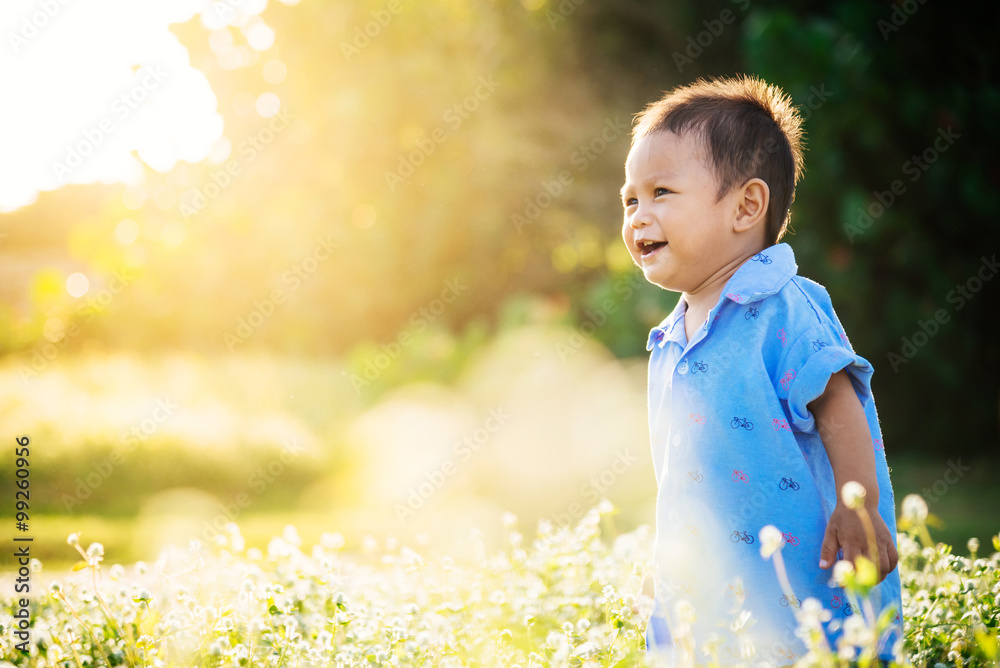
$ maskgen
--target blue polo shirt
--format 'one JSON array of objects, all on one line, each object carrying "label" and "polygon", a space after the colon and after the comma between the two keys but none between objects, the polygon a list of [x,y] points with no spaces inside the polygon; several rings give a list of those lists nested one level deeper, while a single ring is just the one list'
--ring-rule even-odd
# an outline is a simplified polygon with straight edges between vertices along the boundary
[{"label": "blue polo shirt", "polygon": [[[826,629],[834,648],[845,618],[860,612],[841,589],[830,585],[832,570],[819,569],[820,550],[827,522],[838,500],[833,472],[808,404],[822,394],[831,375],[846,368],[867,417],[877,469],[879,513],[895,537],[895,507],[870,380],[873,366],[853,350],[824,287],[799,275],[791,247],[781,242],[747,260],[729,280],[719,300],[690,342],[685,333],[686,302],[681,298],[672,313],[650,332],[648,401],[652,456],[657,483],[655,556],[658,593],[646,637],[648,649],[669,652],[717,639],[720,659],[741,657],[740,645],[752,638],[757,658],[789,663],[805,653],[805,646],[795,634],[795,612],[809,596],[818,600],[833,616]],[[760,556],[759,531],[768,524],[777,526],[786,539],[781,552],[794,595],[790,601],[781,588],[772,562]],[[899,573],[896,568],[872,593],[876,613],[889,605],[902,611]],[[885,636],[883,656],[888,658],[902,630],[899,616]],[[694,614],[685,611],[683,600],[693,605]]]}]

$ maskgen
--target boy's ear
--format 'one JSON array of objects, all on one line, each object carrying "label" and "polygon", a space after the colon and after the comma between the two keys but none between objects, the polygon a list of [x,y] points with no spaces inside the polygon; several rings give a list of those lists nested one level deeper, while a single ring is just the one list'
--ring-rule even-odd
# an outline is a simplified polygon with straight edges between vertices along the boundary
[{"label": "boy's ear", "polygon": [[737,214],[734,223],[734,232],[744,232],[750,230],[759,224],[766,225],[766,214],[769,202],[769,189],[766,183],[760,178],[752,178],[740,188],[737,201]]}]

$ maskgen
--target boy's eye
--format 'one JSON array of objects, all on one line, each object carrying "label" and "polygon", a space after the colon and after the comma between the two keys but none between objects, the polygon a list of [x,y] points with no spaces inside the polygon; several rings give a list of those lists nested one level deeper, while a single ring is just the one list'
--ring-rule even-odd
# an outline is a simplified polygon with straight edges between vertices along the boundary
[{"label": "boy's eye", "polygon": [[670,192],[669,189],[660,187],[655,189],[654,194],[656,196],[664,195]]},{"label": "boy's eye", "polygon": [[636,204],[637,204],[637,199],[635,198],[626,198],[624,201],[624,206],[627,208]]}]

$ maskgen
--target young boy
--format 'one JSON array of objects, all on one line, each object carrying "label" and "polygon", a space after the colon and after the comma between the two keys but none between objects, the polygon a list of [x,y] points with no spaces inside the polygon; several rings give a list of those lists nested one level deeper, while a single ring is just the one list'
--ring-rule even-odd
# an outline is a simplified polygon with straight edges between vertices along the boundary
[{"label": "young boy", "polygon": [[[892,606],[902,611],[895,539],[895,508],[875,405],[870,390],[871,364],[853,351],[824,288],[797,274],[792,248],[781,242],[802,168],[800,117],[785,94],[756,78],[699,81],[671,92],[639,113],[625,170],[623,241],[650,283],[682,294],[674,310],[649,336],[649,426],[657,485],[654,610],[647,631],[647,648],[707,661],[706,645],[714,644],[716,657],[790,662],[807,651],[796,631],[795,613],[810,612],[804,600],[815,597],[834,617],[825,630],[834,650],[845,619],[860,612],[830,580],[834,561],[865,555],[877,563],[880,583],[871,592],[875,613]],[[782,555],[793,594],[790,599],[780,587],[773,563],[761,557],[758,535],[764,525],[775,525],[784,535]],[[876,552],[871,554],[864,524],[838,493],[847,481],[858,481],[865,489],[864,505],[874,527]],[[880,657],[891,658],[902,629],[898,613],[880,643]]]}]

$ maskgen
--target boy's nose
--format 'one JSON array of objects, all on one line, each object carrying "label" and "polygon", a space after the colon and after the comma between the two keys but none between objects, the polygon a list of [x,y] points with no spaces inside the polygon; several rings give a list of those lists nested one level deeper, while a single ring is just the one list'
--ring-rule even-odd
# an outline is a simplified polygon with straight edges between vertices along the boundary
[{"label": "boy's nose", "polygon": [[650,224],[649,216],[645,215],[639,215],[637,214],[632,217],[629,222],[630,227],[634,229],[638,229],[646,226]]}]

